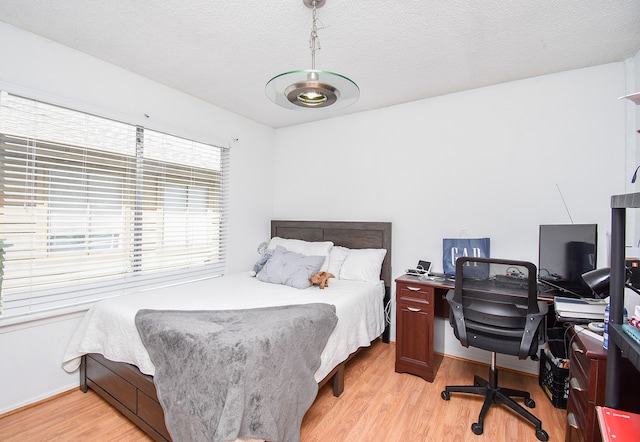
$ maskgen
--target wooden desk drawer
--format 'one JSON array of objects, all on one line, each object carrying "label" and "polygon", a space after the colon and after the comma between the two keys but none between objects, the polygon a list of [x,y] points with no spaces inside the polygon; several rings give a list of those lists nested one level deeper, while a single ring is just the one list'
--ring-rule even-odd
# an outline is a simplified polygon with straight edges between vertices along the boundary
[{"label": "wooden desk drawer", "polygon": [[581,416],[586,416],[586,406],[589,402],[588,397],[589,383],[584,380],[574,376],[570,373],[569,382],[569,397],[573,397],[575,405],[575,413]]},{"label": "wooden desk drawer", "polygon": [[396,287],[396,296],[398,300],[405,301],[421,302],[433,305],[434,301],[434,291],[433,287],[428,287],[422,284],[402,283],[398,283]]},{"label": "wooden desk drawer", "polygon": [[573,396],[569,395],[567,410],[567,425],[566,429],[565,442],[584,442],[587,438],[587,428],[586,417],[576,412],[576,406],[577,402]]},{"label": "wooden desk drawer", "polygon": [[397,326],[396,347],[396,357],[395,372],[406,372],[420,376],[431,383],[434,378],[433,327],[433,305],[421,302],[406,302],[396,301],[396,322]]},{"label": "wooden desk drawer", "polygon": [[[594,391],[590,387],[590,379],[591,361],[587,356],[586,350],[578,340],[573,340],[570,346],[570,364],[569,387],[569,397],[572,398],[573,408],[571,411],[583,422],[586,418],[586,407],[588,403],[594,399],[589,396]],[[581,428],[585,428],[584,423]]]},{"label": "wooden desk drawer", "polygon": [[575,378],[570,377],[569,384],[569,400],[567,406],[567,414],[573,413],[577,422],[582,429],[586,428],[585,424],[587,417],[587,412],[586,408],[589,403],[587,399],[587,391],[580,386],[581,390],[575,389],[572,385],[572,381],[574,384],[580,382]]},{"label": "wooden desk drawer", "polygon": [[[606,351],[602,349],[600,341],[586,343],[586,339],[592,339],[588,337],[582,336],[572,341],[570,347],[570,376],[575,377],[581,386],[586,388],[586,398],[580,398],[597,405],[604,403],[605,393],[605,384],[604,380],[606,371]],[[595,348],[589,346],[595,344]]]},{"label": "wooden desk drawer", "polygon": [[572,341],[569,349],[570,353],[570,366],[572,370],[572,375],[581,379],[584,379],[588,386],[592,360],[587,356],[587,352],[578,340]]}]

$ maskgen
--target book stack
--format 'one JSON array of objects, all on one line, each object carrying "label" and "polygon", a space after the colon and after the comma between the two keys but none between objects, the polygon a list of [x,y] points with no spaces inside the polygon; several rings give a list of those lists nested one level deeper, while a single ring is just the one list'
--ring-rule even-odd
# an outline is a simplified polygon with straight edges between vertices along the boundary
[{"label": "book stack", "polygon": [[598,299],[585,299],[561,297],[557,296],[554,299],[554,305],[557,318],[563,320],[603,321],[605,309],[607,305],[606,301]]},{"label": "book stack", "polygon": [[640,345],[640,329],[628,324],[622,324],[622,329],[627,335],[633,339],[636,344]]}]

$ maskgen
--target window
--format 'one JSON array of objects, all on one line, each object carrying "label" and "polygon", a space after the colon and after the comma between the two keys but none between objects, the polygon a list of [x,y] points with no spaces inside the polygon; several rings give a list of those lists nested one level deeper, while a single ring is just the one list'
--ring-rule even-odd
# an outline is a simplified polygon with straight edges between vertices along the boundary
[{"label": "window", "polygon": [[99,299],[181,281],[221,275],[225,266],[228,154],[227,148],[197,142],[0,92],[0,199],[0,234],[4,271],[0,295],[0,318],[13,317],[82,304]]}]

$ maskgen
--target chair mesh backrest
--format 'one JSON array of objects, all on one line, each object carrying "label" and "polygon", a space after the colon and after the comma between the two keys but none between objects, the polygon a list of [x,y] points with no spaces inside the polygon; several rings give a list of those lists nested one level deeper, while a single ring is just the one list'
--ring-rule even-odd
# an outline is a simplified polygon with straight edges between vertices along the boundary
[{"label": "chair mesh backrest", "polygon": [[456,260],[456,281],[454,293],[448,297],[452,310],[451,321],[457,336],[465,346],[469,345],[493,351],[525,357],[534,354],[538,345],[532,346],[533,340],[537,341],[538,328],[546,311],[546,304],[537,302],[537,275],[536,266],[530,262],[488,258],[465,258]]}]

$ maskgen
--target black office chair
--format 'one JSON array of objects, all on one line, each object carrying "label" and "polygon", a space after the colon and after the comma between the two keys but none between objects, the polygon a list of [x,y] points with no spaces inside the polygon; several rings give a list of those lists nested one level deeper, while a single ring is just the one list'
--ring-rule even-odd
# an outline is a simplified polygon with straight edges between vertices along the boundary
[{"label": "black office chair", "polygon": [[536,407],[528,392],[498,386],[498,371],[496,367],[496,353],[515,355],[522,359],[529,357],[535,360],[539,346],[545,338],[547,303],[537,301],[537,274],[535,265],[528,262],[488,258],[471,258],[463,257],[456,260],[456,276],[455,289],[448,292],[447,297],[450,307],[450,321],[456,337],[464,347],[472,346],[493,352],[488,381],[476,375],[473,386],[447,386],[441,394],[442,399],[450,400],[450,393],[466,393],[486,396],[477,422],[472,424],[471,429],[477,436],[483,433],[484,419],[491,405],[496,402],[502,403],[535,425],[536,437],[542,441],[548,441],[548,433],[543,430],[541,421],[511,397],[523,398],[526,406],[530,408]]}]

